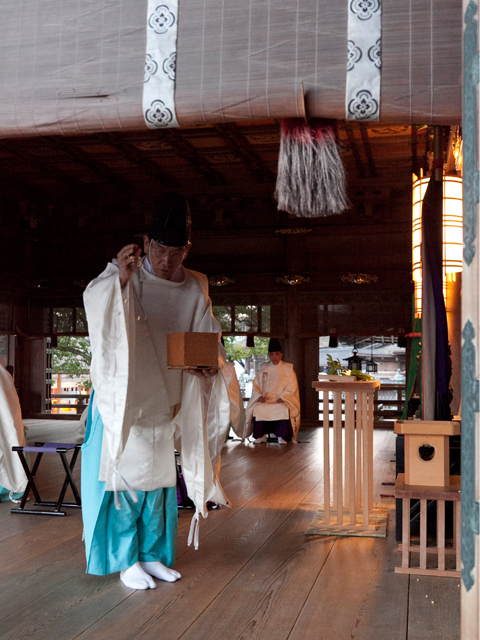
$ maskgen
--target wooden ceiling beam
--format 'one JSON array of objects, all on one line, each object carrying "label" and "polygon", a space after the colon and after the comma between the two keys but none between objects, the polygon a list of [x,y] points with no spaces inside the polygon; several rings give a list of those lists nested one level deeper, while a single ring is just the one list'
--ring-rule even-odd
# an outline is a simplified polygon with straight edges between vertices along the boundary
[{"label": "wooden ceiling beam", "polygon": [[370,143],[368,133],[368,129],[365,123],[359,123],[359,126],[363,144],[364,151],[367,159],[367,162],[370,174],[370,177],[376,177],[376,169],[373,157],[372,149]]},{"label": "wooden ceiling beam", "polygon": [[[28,148],[18,149],[4,141],[0,141],[0,149],[3,149],[17,159],[21,161],[23,165],[27,164],[31,169],[33,174],[41,172],[37,177],[30,177],[28,181],[37,188],[41,188],[36,181],[45,178],[54,178],[59,180],[62,185],[67,186],[67,190],[76,194],[80,191],[84,191],[87,185],[63,171],[53,164],[44,160],[42,157],[32,157],[28,152]],[[1,165],[3,169],[15,174],[18,173],[8,167],[8,162]],[[47,190],[43,189],[44,193]]]},{"label": "wooden ceiling beam", "polygon": [[265,165],[263,161],[257,154],[250,143],[242,133],[239,127],[234,123],[216,124],[215,128],[227,143],[232,153],[241,161],[244,166],[254,177],[257,183],[261,184],[266,183],[274,183],[276,178],[273,172]]},{"label": "wooden ceiling beam", "polygon": [[360,154],[355,137],[354,132],[352,125],[345,121],[344,125],[347,136],[349,143],[349,147],[354,159],[357,170],[357,177],[361,179],[365,178],[365,174]]},{"label": "wooden ceiling beam", "polygon": [[107,133],[96,134],[98,138],[112,146],[128,161],[142,168],[143,171],[153,178],[164,187],[168,188],[170,187],[177,188],[181,185],[175,176],[161,169],[159,165],[141,152],[134,145],[123,139],[118,133],[109,132]]},{"label": "wooden ceiling beam", "polygon": [[[91,170],[94,175],[99,175],[107,182],[109,182],[122,191],[129,191],[133,188],[131,184],[127,182],[126,176],[120,176],[111,171],[106,165],[93,159],[88,153],[76,146],[69,145],[66,139],[50,136],[44,138],[51,145],[59,149],[72,159],[77,162],[86,166]],[[129,187],[126,189],[126,184]]]},{"label": "wooden ceiling beam", "polygon": [[158,133],[164,137],[182,159],[193,167],[198,174],[205,178],[209,185],[214,186],[223,186],[227,185],[227,181],[221,173],[213,169],[205,158],[199,154],[195,147],[182,135],[175,129],[165,129]]}]

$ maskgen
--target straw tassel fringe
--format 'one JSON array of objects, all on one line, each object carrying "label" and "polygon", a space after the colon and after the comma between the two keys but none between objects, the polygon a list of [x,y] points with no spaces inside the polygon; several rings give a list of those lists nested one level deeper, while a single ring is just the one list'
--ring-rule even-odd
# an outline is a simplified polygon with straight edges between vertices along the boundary
[{"label": "straw tassel fringe", "polygon": [[346,193],[344,168],[340,155],[336,124],[335,120],[311,119],[307,123],[301,119],[288,118],[282,120],[281,131],[281,140],[275,196],[278,203],[278,208],[300,217],[312,218],[337,214],[347,209],[349,205]]}]

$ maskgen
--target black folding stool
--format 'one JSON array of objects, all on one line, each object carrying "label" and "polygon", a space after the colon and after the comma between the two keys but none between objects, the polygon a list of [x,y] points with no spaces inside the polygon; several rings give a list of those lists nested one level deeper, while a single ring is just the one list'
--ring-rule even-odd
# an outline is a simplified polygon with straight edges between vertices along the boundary
[{"label": "black folding stool", "polygon": [[[12,450],[17,452],[23,467],[27,476],[28,482],[18,508],[11,509],[11,513],[18,513],[42,515],[53,515],[64,516],[68,514],[60,509],[63,507],[81,508],[81,499],[76,486],[73,476],[73,472],[75,465],[81,446],[80,444],[58,443],[48,443],[36,442],[34,446],[13,446]],[[60,455],[66,475],[59,497],[57,502],[52,502],[42,501],[35,483],[35,477],[40,463],[44,453],[56,453]],[[33,492],[35,500],[34,505],[42,507],[56,507],[52,510],[34,509],[24,509],[30,490]],[[63,503],[68,484],[71,487],[76,503]],[[31,472],[24,456],[24,453],[37,453],[36,458]],[[73,455],[69,464],[66,456],[67,452],[73,449]]]}]

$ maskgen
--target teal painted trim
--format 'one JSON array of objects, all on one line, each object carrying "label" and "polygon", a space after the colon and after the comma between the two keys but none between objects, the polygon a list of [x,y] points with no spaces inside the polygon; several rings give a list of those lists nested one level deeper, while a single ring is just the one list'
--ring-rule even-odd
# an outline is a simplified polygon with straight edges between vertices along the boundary
[{"label": "teal painted trim", "polygon": [[464,340],[462,348],[462,435],[461,458],[462,493],[461,522],[461,554],[463,566],[462,571],[462,579],[468,592],[474,584],[473,571],[475,564],[475,537],[479,532],[479,504],[475,499],[475,481],[476,471],[475,464],[476,450],[475,413],[479,413],[479,381],[475,378],[476,366],[476,349],[473,340],[475,336],[475,330],[469,319],[465,325],[462,333]]},{"label": "teal painted trim", "polygon": [[477,4],[471,0],[468,5],[465,13],[464,50],[463,95],[463,120],[462,127],[463,149],[463,166],[464,202],[463,220],[464,236],[464,257],[466,264],[470,265],[475,255],[475,243],[477,231],[477,204],[479,200],[479,182],[478,159],[478,102],[479,66],[478,37]]}]

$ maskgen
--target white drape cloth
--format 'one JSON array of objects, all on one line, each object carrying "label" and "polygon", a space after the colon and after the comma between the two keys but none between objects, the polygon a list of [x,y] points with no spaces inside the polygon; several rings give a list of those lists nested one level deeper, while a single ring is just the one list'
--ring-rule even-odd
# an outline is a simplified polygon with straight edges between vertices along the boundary
[{"label": "white drape cloth", "polygon": [[[256,403],[263,394],[267,400],[261,409],[262,413],[258,419],[267,420],[291,419],[294,440],[296,440],[300,425],[300,405],[298,384],[293,365],[282,360],[277,366],[270,363],[262,364],[253,382],[252,395],[248,403],[246,410],[247,423],[250,424],[256,410],[260,405]],[[277,399],[282,399],[285,404],[277,403]],[[288,408],[288,415],[284,410]]]},{"label": "white drape cloth", "polygon": [[146,57],[143,96],[143,111],[147,127],[154,129],[169,127],[178,127],[175,111],[174,91],[175,87],[177,35],[178,25],[178,0],[164,0],[160,2],[156,0],[148,0]]},{"label": "white drape cloth", "polygon": [[[182,467],[189,496],[194,501],[197,511],[206,517],[205,503],[210,500],[223,504],[227,503],[215,474],[218,458],[230,421],[230,405],[226,386],[221,372],[213,379],[205,381],[177,370],[167,370],[166,333],[182,331],[219,332],[219,325],[212,316],[206,276],[183,268],[179,282],[159,279],[139,266],[126,287],[121,290],[117,265],[109,264],[104,272],[87,286],[84,296],[92,348],[91,377],[104,427],[104,436],[99,480],[106,481],[107,490],[113,490],[113,476],[118,490],[129,488],[146,491],[176,485],[174,447],[181,452]],[[166,414],[174,417],[165,422]]]},{"label": "white drape cloth", "polygon": [[11,376],[4,367],[0,365],[0,485],[15,493],[21,493],[26,489],[27,479],[17,453],[12,451],[12,446],[25,446],[24,428],[19,399]]},{"label": "white drape cloth", "polygon": [[242,395],[238,379],[235,370],[235,366],[233,362],[226,362],[222,367],[222,371],[228,391],[230,403],[231,419],[231,426],[236,435],[242,439],[247,438],[249,434],[245,434],[245,413]]},{"label": "white drape cloth", "polygon": [[346,94],[346,120],[375,121],[380,120],[381,70],[381,20],[382,0],[348,0],[348,44]]}]

